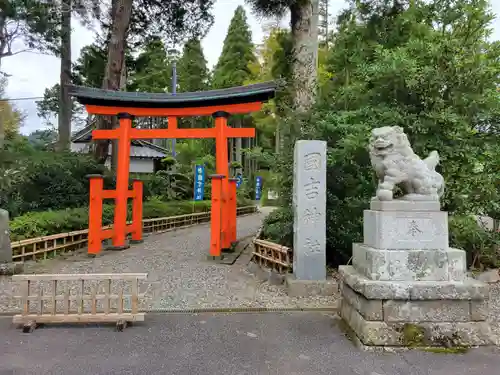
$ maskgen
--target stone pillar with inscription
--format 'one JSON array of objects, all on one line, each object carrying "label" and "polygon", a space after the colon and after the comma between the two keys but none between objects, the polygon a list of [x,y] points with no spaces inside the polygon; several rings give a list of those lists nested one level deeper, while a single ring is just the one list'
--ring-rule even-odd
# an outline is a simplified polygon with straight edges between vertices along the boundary
[{"label": "stone pillar with inscription", "polygon": [[326,141],[300,140],[295,143],[294,164],[294,183],[293,187],[294,227],[293,262],[294,277],[298,280],[326,280],[326,274],[326,181]]},{"label": "stone pillar with inscription", "polygon": [[[364,211],[363,226],[364,242],[353,244],[352,266],[340,266],[342,292],[341,315],[363,344],[369,346],[470,346],[495,344],[499,341],[493,333],[487,320],[489,291],[487,284],[467,277],[465,251],[449,247],[448,234],[448,213],[440,210],[440,201],[436,191],[443,192],[442,179],[433,168],[433,160],[420,160],[413,152],[400,127],[385,127],[373,130],[370,148],[370,155],[379,179],[377,197],[372,198],[369,210]],[[395,181],[406,189],[404,197],[393,199],[391,190]],[[402,169],[401,175],[386,167]]]},{"label": "stone pillar with inscription", "polygon": [[23,272],[24,268],[23,263],[13,263],[12,260],[13,257],[10,239],[9,222],[9,215],[7,211],[0,209],[0,275],[11,275]]},{"label": "stone pillar with inscription", "polygon": [[9,215],[7,211],[0,209],[0,263],[8,263],[12,262],[12,252],[10,240],[9,221]]}]

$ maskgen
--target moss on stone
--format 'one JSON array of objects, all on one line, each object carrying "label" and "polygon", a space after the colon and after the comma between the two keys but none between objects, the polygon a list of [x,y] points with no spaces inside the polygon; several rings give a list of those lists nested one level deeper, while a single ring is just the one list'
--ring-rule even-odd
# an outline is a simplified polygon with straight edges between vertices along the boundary
[{"label": "moss on stone", "polygon": [[410,347],[421,346],[424,344],[425,336],[425,329],[415,324],[405,323],[402,329],[402,337],[404,345]]},{"label": "moss on stone", "polygon": [[[436,337],[435,339],[431,340],[426,336],[426,332],[424,328],[415,324],[409,323],[405,323],[402,329],[402,337],[404,345],[410,348],[417,348],[424,351],[436,353],[451,354],[459,354],[466,353],[470,348],[466,346],[460,345],[460,337],[455,333],[449,336]],[[429,347],[428,344],[433,344],[438,345]]]},{"label": "moss on stone", "polygon": [[449,348],[443,347],[429,347],[425,348],[420,348],[420,350],[428,352],[444,354],[463,354],[467,352],[471,348],[467,347],[453,347]]}]

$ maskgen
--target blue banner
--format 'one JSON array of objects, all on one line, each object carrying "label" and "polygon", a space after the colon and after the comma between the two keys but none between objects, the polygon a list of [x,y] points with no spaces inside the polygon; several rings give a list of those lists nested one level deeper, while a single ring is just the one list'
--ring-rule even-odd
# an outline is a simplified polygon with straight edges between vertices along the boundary
[{"label": "blue banner", "polygon": [[241,174],[238,174],[236,178],[237,178],[236,185],[236,186],[238,189],[241,185],[243,181],[243,178]]},{"label": "blue banner", "polygon": [[201,201],[204,199],[204,195],[205,173],[205,169],[204,165],[196,165],[195,168],[195,173],[194,178],[195,176],[194,191],[194,200],[197,201]]},{"label": "blue banner", "polygon": [[255,200],[258,201],[261,199],[262,187],[262,178],[261,176],[257,176],[256,178],[255,193]]}]

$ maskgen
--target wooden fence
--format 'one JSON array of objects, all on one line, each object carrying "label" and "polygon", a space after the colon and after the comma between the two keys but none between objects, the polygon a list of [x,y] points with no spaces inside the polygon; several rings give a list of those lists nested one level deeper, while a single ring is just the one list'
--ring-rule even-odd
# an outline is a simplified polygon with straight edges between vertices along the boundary
[{"label": "wooden fence", "polygon": [[260,265],[274,270],[280,273],[287,273],[291,271],[292,267],[292,249],[272,242],[260,239],[254,239],[253,243],[254,245],[254,249],[252,256],[253,261]]},{"label": "wooden fence", "polygon": [[[125,328],[127,322],[144,321],[145,313],[139,313],[139,299],[145,296],[139,294],[139,280],[144,280],[148,277],[146,273],[109,273],[107,274],[46,274],[14,275],[12,280],[21,282],[21,295],[14,297],[21,300],[22,313],[13,317],[13,324],[24,324],[23,331],[30,332],[39,324],[50,323],[95,323],[116,322],[118,330]],[[127,282],[131,284],[130,294],[124,294],[124,286],[115,285],[112,289],[112,281],[117,281],[117,284]],[[130,312],[125,312],[124,302],[130,300]],[[104,294],[98,292],[99,286],[103,286]],[[75,289],[76,293],[72,294],[70,289]],[[112,305],[112,301],[116,301],[116,307]],[[112,294],[113,288],[117,293]],[[37,294],[32,294],[34,289]],[[63,288],[59,287],[63,282]]]},{"label": "wooden fence", "polygon": [[[88,229],[63,233],[18,241],[11,243],[14,262],[23,262],[27,260],[33,260],[53,258],[58,254],[85,248],[87,245]],[[168,217],[147,219],[143,219],[143,231],[145,234],[160,233],[176,229],[183,228],[210,221],[210,212],[197,213]],[[237,208],[237,212],[238,216],[254,213],[258,210],[256,206],[246,206]],[[110,228],[110,226],[103,228],[105,229]]]}]

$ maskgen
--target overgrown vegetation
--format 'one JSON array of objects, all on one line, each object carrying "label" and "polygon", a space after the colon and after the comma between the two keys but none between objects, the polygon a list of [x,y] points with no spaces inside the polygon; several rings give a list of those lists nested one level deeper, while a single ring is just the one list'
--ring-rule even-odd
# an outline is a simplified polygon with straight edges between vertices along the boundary
[{"label": "overgrown vegetation", "polygon": [[295,131],[287,140],[279,166],[282,189],[282,208],[268,217],[264,230],[267,237],[288,246],[292,244],[293,233],[291,205],[292,177],[292,150],[295,139],[320,139],[328,141],[327,192],[327,254],[329,262],[335,265],[346,263],[351,255],[352,243],[362,241],[362,216],[374,194],[375,182],[366,147],[370,130],[378,126],[397,125],[404,128],[416,153],[424,158],[431,150],[439,150],[441,161],[439,169],[447,183],[442,207],[451,214],[450,231],[452,245],[469,251],[469,263],[496,265],[498,241],[498,234],[481,229],[469,215],[498,215],[500,170],[500,149],[498,145],[500,102],[498,90],[500,67],[500,42],[488,42],[489,26],[493,17],[485,0],[465,0],[450,2],[436,1],[415,1],[381,2],[365,1],[353,3],[339,19],[339,31],[333,36],[323,69],[332,78],[321,87],[321,100],[303,120],[284,120],[284,125]]},{"label": "overgrown vegetation", "polygon": [[[15,241],[25,239],[60,233],[64,233],[88,228],[88,207],[80,207],[61,210],[55,210],[36,212],[31,212],[17,217],[10,221],[11,237],[11,241]],[[200,212],[206,212],[210,210],[211,202],[207,200],[203,201],[173,201],[167,202],[158,197],[151,197],[148,201],[144,202],[143,209],[143,219],[174,216]],[[103,225],[109,225],[113,223],[114,211],[114,206],[109,204],[103,204]],[[251,201],[242,199],[238,200],[238,207],[252,205]],[[128,219],[131,220],[132,209],[129,205],[128,214]]]}]

